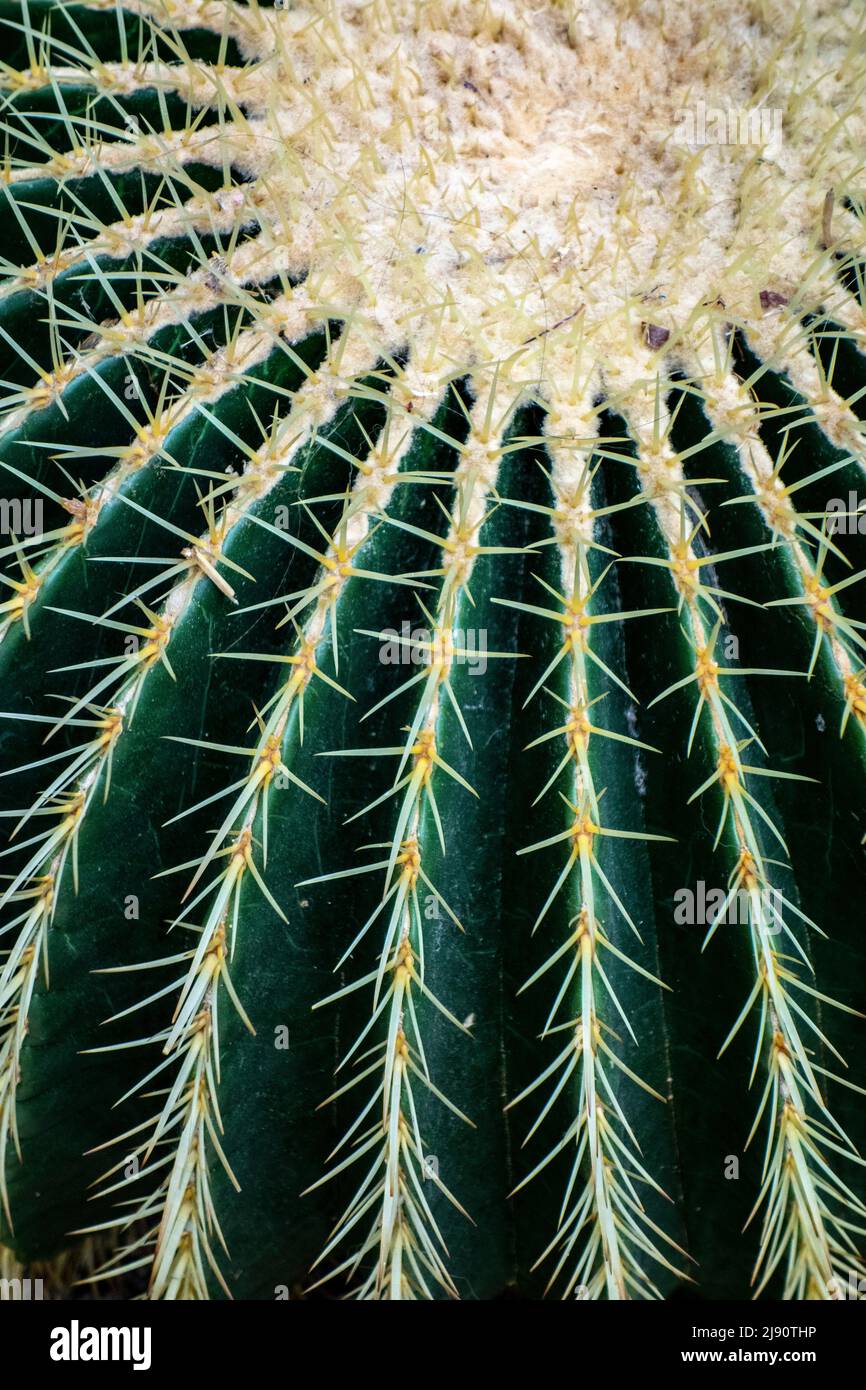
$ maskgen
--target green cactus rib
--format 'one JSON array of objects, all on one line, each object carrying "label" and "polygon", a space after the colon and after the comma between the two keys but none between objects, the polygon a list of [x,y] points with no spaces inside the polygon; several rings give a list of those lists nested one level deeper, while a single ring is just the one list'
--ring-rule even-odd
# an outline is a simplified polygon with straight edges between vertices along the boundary
[{"label": "green cactus rib", "polygon": [[[337,1296],[364,1300],[534,1298],[835,1298],[866,1272],[865,1077],[855,1065],[866,1006],[861,922],[866,826],[866,541],[861,523],[866,405],[863,20],[854,5],[735,0],[722,15],[685,0],[676,34],[655,0],[352,5],[336,0],[270,7],[213,0],[2,0],[3,241],[0,262],[0,1260],[120,1289],[142,1287],[152,1300]],[[776,112],[778,128],[682,136],[697,101],[705,119]]]}]

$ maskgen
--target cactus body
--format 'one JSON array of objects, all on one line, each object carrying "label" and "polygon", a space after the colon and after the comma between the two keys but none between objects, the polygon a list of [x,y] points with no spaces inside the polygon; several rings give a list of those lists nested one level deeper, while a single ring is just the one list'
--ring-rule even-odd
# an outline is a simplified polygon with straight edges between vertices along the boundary
[{"label": "cactus body", "polygon": [[313,1289],[371,1299],[537,1297],[833,1297],[862,1267],[864,1116],[862,1102],[864,743],[864,420],[863,21],[856,5],[735,0],[720,13],[622,0],[250,5],[206,0],[4,4],[2,418],[0,1034],[0,1236],[6,1261],[47,1262],[98,1236],[94,1281],[145,1277],[151,1299],[275,1298]]}]

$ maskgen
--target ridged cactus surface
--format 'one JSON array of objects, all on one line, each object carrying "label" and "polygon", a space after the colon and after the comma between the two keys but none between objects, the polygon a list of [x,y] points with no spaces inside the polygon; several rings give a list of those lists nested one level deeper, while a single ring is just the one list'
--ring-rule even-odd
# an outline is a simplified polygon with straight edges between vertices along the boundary
[{"label": "ridged cactus surface", "polygon": [[161,1299],[335,1297],[375,1299],[834,1297],[865,1275],[864,959],[866,448],[866,14],[856,2],[656,0],[295,0],[272,7],[232,0],[2,0],[0,406],[0,1231],[4,1268],[48,1262]]}]

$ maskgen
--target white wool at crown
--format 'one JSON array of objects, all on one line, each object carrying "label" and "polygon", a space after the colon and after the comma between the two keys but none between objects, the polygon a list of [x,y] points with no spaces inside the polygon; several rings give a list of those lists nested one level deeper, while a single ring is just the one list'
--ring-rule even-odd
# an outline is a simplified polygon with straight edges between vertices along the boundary
[{"label": "white wool at crown", "polygon": [[[597,333],[598,361],[616,360],[620,374],[641,380],[646,357],[634,331],[637,312],[700,343],[707,330],[691,322],[710,293],[720,297],[732,319],[756,318],[757,291],[767,283],[791,298],[810,270],[827,190],[855,175],[866,140],[866,114],[857,103],[857,5],[812,4],[808,45],[800,16],[779,0],[738,0],[722,6],[603,0],[577,5],[506,0],[484,8],[458,0],[419,7],[407,0],[372,6],[314,1],[281,10],[230,9],[228,24],[251,68],[225,70],[219,82],[244,109],[201,157],[221,160],[223,148],[259,182],[248,196],[266,244],[286,240],[319,300],[359,313],[390,343],[428,321],[448,287],[449,313],[441,328],[445,353],[467,364],[506,359],[581,305],[587,331]],[[682,117],[700,102],[708,111],[778,111],[783,135],[779,142],[687,145],[681,140]],[[172,20],[218,27],[227,8],[185,0]],[[213,75],[194,65],[168,80],[213,102]],[[837,231],[857,234],[856,218],[837,202]]]}]

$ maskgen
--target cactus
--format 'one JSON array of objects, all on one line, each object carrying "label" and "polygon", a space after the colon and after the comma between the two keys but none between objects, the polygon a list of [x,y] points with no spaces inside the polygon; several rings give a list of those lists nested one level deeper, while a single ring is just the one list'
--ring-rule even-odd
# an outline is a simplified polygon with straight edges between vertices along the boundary
[{"label": "cactus", "polygon": [[530,1298],[833,1298],[864,1273],[863,860],[866,790],[862,484],[866,403],[863,12],[852,2],[652,0],[376,0],[249,0],[3,0],[3,147],[0,696],[0,1242],[3,1260],[167,1299],[347,1296],[363,1299]]}]

